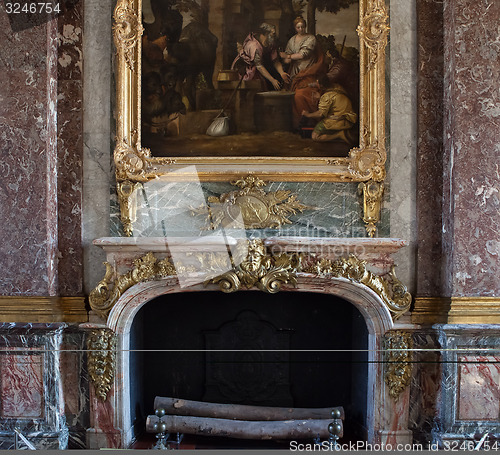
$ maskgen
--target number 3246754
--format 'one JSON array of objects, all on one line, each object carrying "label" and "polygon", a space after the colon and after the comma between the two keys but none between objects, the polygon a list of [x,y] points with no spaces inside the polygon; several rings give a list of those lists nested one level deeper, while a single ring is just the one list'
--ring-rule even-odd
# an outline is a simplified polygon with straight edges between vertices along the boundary
[{"label": "number 3246754", "polygon": [[6,10],[7,14],[20,14],[24,13],[37,14],[43,14],[60,13],[60,7],[59,3],[51,4],[53,3],[37,2],[26,3],[14,2],[5,2]]}]

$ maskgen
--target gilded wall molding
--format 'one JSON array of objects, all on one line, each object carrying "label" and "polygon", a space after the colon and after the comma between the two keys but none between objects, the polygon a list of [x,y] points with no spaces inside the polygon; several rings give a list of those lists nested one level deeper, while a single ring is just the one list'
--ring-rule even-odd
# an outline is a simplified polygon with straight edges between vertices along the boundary
[{"label": "gilded wall molding", "polygon": [[374,291],[381,299],[390,312],[393,320],[396,320],[410,309],[412,298],[406,287],[397,277],[395,273],[395,267],[393,266],[390,273],[384,276],[376,275],[366,269],[366,261],[361,260],[351,254],[349,257],[332,261],[328,259],[317,259],[315,263],[307,266],[304,271],[308,273],[312,273],[320,277],[345,278],[357,283],[365,285]]},{"label": "gilded wall molding", "polygon": [[112,388],[115,374],[116,344],[116,334],[109,329],[100,328],[91,330],[87,338],[87,359],[88,371],[90,380],[94,387],[95,393],[98,399],[105,401],[109,392]]},{"label": "gilded wall molding", "polygon": [[228,293],[234,292],[243,288],[250,289],[254,286],[263,291],[271,294],[278,292],[283,284],[290,284],[295,286],[297,282],[296,275],[300,268],[300,256],[296,254],[288,254],[270,255],[261,239],[254,239],[248,241],[243,251],[247,256],[241,262],[237,260],[237,264],[233,269],[215,278],[209,280],[204,284],[218,284],[221,291]]},{"label": "gilded wall molding", "polygon": [[393,399],[397,400],[402,392],[409,386],[411,379],[412,359],[411,350],[413,346],[411,333],[397,330],[387,332],[384,336],[385,360],[385,381],[389,389],[389,394]]},{"label": "gilded wall molding", "polygon": [[293,194],[288,190],[280,190],[272,192],[267,192],[262,188],[268,184],[257,176],[249,175],[230,183],[242,190],[225,193],[218,197],[214,196],[208,198],[208,212],[206,205],[194,211],[206,216],[207,229],[215,230],[220,226],[233,228],[244,229],[278,228],[284,224],[292,224],[288,217],[309,208],[297,200],[297,195]]},{"label": "gilded wall molding", "polygon": [[21,322],[44,323],[55,322],[82,323],[88,321],[88,314],[85,303],[85,297],[60,297],[26,296],[0,296],[0,322]]},{"label": "gilded wall molding", "polygon": [[167,259],[159,260],[150,252],[144,256],[133,261],[134,267],[131,271],[121,275],[118,275],[113,267],[110,263],[105,262],[106,272],[104,277],[93,291],[89,294],[89,302],[92,310],[96,312],[101,318],[106,319],[109,313],[120,297],[125,291],[134,285],[139,283],[170,276],[176,275],[176,270],[173,264]]},{"label": "gilded wall molding", "polygon": [[411,317],[412,323],[419,324],[426,324],[447,323],[448,319],[448,315],[451,305],[451,299],[448,297],[416,297]]},{"label": "gilded wall molding", "polygon": [[448,324],[500,324],[500,297],[492,297],[474,296],[472,297],[452,297],[450,310],[448,316]]}]

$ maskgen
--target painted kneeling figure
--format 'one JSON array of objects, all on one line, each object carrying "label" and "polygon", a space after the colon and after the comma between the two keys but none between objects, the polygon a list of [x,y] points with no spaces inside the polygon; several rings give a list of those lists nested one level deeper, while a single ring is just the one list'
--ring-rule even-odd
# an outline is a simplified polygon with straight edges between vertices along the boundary
[{"label": "painted kneeling figure", "polygon": [[321,90],[324,91],[320,99],[317,111],[310,113],[304,110],[301,114],[305,117],[319,120],[312,134],[313,140],[322,142],[340,140],[350,145],[354,145],[356,141],[356,132],[354,126],[357,120],[357,115],[354,110],[351,102],[344,88],[339,84],[335,83],[329,86],[329,79],[325,76],[318,80]]}]

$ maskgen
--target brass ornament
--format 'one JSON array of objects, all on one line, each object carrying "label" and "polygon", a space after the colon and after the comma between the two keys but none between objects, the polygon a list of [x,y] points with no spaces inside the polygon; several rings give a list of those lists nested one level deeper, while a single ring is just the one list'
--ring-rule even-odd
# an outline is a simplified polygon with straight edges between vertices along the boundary
[{"label": "brass ornament", "polygon": [[382,202],[384,191],[384,184],[372,180],[372,181],[360,183],[358,187],[358,192],[362,195],[363,201],[363,220],[366,225],[365,227],[369,237],[374,237],[377,229],[376,224],[380,221]]},{"label": "brass ornament", "polygon": [[397,278],[395,272],[395,267],[393,266],[390,273],[385,276],[376,275],[366,269],[366,261],[358,259],[355,255],[351,255],[347,258],[340,258],[334,261],[322,258],[304,268],[304,272],[314,274],[321,277],[344,278],[348,279],[356,283],[362,284],[373,290],[381,299],[390,312],[393,320],[396,320],[410,309],[412,298],[406,287]]},{"label": "brass ornament", "polygon": [[393,399],[397,400],[402,392],[407,388],[411,380],[411,350],[413,345],[412,340],[411,333],[400,330],[387,332],[384,337],[385,351],[385,381],[389,388],[389,394]]},{"label": "brass ornament", "polygon": [[295,286],[297,282],[296,275],[300,268],[300,256],[295,254],[281,254],[276,256],[268,254],[265,245],[261,239],[253,239],[246,242],[243,250],[247,255],[240,263],[239,260],[243,258],[238,256],[238,251],[233,259],[237,264],[232,271],[227,272],[217,277],[206,281],[205,285],[212,284],[218,284],[221,291],[228,293],[234,292],[243,288],[250,289],[254,286],[265,292],[273,294],[278,292],[283,284],[290,284]]},{"label": "brass ornament", "polygon": [[116,272],[110,263],[105,262],[106,272],[104,277],[89,295],[89,302],[91,307],[101,318],[106,319],[109,313],[120,297],[125,291],[134,285],[139,283],[176,275],[176,270],[173,264],[168,259],[158,260],[151,251],[144,256],[134,261],[134,268],[130,271],[122,275],[117,276]]},{"label": "brass ornament", "polygon": [[[288,182],[358,182],[371,180],[382,182],[385,177],[385,164],[387,157],[385,147],[386,138],[385,125],[385,51],[389,31],[387,10],[384,0],[360,0],[358,33],[360,38],[360,104],[359,108],[360,138],[359,147],[351,149],[347,158],[311,157],[281,157],[277,156],[263,157],[224,157],[220,156],[200,157],[175,157],[175,148],[169,149],[169,158],[154,157],[149,150],[141,147],[141,36],[143,32],[141,2],[133,0],[117,0],[114,16],[113,31],[117,51],[116,72],[117,104],[115,161],[117,182],[125,181],[143,182],[175,172],[181,180],[184,166],[197,165],[199,180],[216,182],[236,180],[242,173],[258,166],[267,181]],[[123,219],[128,219],[125,213]]]},{"label": "brass ornament", "polygon": [[288,217],[299,212],[303,212],[307,207],[297,200],[297,196],[286,190],[280,190],[268,193],[261,188],[268,184],[256,176],[250,175],[244,178],[231,182],[234,186],[238,186],[242,190],[229,192],[217,197],[208,197],[209,208],[208,213],[205,206],[193,212],[207,215],[207,229],[215,229],[220,226],[233,228],[248,229],[277,228],[284,224],[292,224]]},{"label": "brass ornament", "polygon": [[94,329],[89,334],[87,340],[87,359],[88,371],[90,380],[94,387],[97,398],[103,401],[107,400],[107,396],[113,385],[115,370],[116,346],[116,336],[114,332],[108,329]]}]

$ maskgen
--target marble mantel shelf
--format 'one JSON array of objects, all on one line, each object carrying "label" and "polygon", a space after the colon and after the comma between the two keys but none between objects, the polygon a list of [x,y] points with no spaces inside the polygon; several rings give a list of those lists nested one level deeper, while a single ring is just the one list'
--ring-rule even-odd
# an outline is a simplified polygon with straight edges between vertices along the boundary
[{"label": "marble mantel shelf", "polygon": [[[299,253],[310,254],[329,259],[335,259],[353,254],[358,258],[367,262],[367,267],[372,271],[379,274],[388,273],[394,262],[392,255],[402,248],[408,245],[407,241],[395,238],[328,238],[306,237],[269,237],[262,240],[266,246],[273,254],[286,253]],[[93,244],[100,247],[107,253],[107,261],[118,266],[128,259],[136,258],[140,255],[150,252],[162,255],[173,253],[212,252],[227,251],[227,247],[231,247],[237,244],[238,239],[229,236],[225,237],[221,236],[185,237],[105,237],[94,240]]]}]

